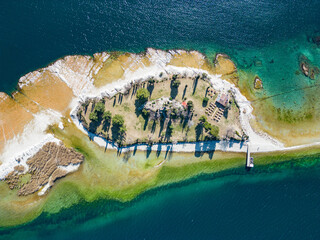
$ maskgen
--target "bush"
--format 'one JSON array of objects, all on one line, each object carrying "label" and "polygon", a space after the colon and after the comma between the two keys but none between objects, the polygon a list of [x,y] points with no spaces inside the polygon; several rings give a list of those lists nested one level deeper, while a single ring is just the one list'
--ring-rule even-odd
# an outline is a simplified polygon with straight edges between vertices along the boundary
[{"label": "bush", "polygon": [[181,83],[180,80],[173,80],[172,85],[172,87],[177,88],[178,88]]},{"label": "bush", "polygon": [[190,111],[193,109],[194,105],[192,101],[190,99],[187,103],[188,109]]},{"label": "bush", "polygon": [[116,114],[112,119],[112,125],[116,127],[120,127],[119,128],[123,126],[124,124],[124,120],[122,115]]},{"label": "bush", "polygon": [[98,113],[96,114],[102,114],[104,112],[105,108],[105,107],[104,103],[100,102],[98,102],[95,106],[94,111]]},{"label": "bush", "polygon": [[206,121],[206,123],[205,121],[203,125],[204,127],[207,131],[211,130],[211,124],[210,123]]},{"label": "bush", "polygon": [[207,117],[203,115],[203,116],[200,117],[199,120],[202,124],[203,123],[207,122]]},{"label": "bush", "polygon": [[124,135],[126,131],[127,131],[126,126],[121,126],[119,129],[119,133],[120,135]]},{"label": "bush", "polygon": [[147,81],[151,84],[154,84],[155,83],[155,79],[152,77]]},{"label": "bush", "polygon": [[112,113],[110,111],[106,111],[105,113],[104,111],[103,118],[104,120],[108,122],[111,122],[112,117]]},{"label": "bush", "polygon": [[146,118],[149,116],[149,111],[145,109],[143,109],[142,111],[142,115],[145,119]]},{"label": "bush", "polygon": [[144,88],[141,88],[137,90],[137,92],[136,96],[138,100],[142,102],[146,102],[148,99],[150,95],[149,91],[148,90]]},{"label": "bush", "polygon": [[219,137],[219,127],[214,125],[211,125],[211,129],[209,133],[210,133],[211,137],[215,138],[216,139],[220,138]]},{"label": "bush", "polygon": [[179,75],[175,74],[172,76],[172,79],[174,82],[177,78],[178,76]]},{"label": "bush", "polygon": [[96,112],[94,111],[89,114],[89,119],[92,121],[98,121],[98,117]]},{"label": "bush", "polygon": [[206,104],[209,100],[209,98],[208,97],[204,97],[203,100],[204,103]]}]

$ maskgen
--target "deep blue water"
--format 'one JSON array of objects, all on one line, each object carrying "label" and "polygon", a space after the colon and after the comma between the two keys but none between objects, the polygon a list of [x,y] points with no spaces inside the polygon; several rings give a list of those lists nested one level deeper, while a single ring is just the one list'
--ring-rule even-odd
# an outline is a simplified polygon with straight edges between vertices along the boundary
[{"label": "deep blue water", "polygon": [[[0,3],[0,91],[10,92],[15,87],[19,77],[31,71],[44,66],[62,56],[73,54],[91,54],[101,51],[119,50],[137,52],[149,47],[166,49],[171,48],[185,48],[196,49],[207,53],[223,51],[233,56],[240,67],[258,72],[265,81],[265,89],[273,94],[292,85],[299,87],[309,84],[309,80],[294,76],[294,72],[297,67],[296,58],[301,51],[316,62],[320,61],[319,52],[308,40],[309,35],[320,30],[320,1],[284,0],[241,1],[237,0],[188,1],[100,1],[20,0],[2,1]],[[313,171],[309,169],[303,173],[296,172],[266,175],[233,177],[193,183],[183,187],[163,189],[144,196],[139,200],[112,214],[94,217],[82,224],[74,224],[68,229],[61,228],[58,221],[47,228],[41,224],[41,228],[28,227],[12,232],[13,238],[84,239],[320,239],[320,233],[320,179],[318,170]],[[260,58],[264,64],[262,68],[251,66],[252,60],[256,57]],[[280,99],[278,104],[286,104],[286,99]],[[273,58],[275,66],[267,63]],[[85,211],[81,207],[76,211]],[[279,85],[272,85],[274,80]]]},{"label": "deep blue water", "polygon": [[27,226],[3,233],[3,239],[137,239],[220,239],[226,240],[241,239],[320,239],[320,208],[319,204],[320,194],[320,169],[315,169],[293,170],[283,169],[277,173],[236,175],[219,178],[193,180],[187,184],[154,190],[150,193],[144,194],[137,200],[124,206],[106,201],[79,206],[58,214],[52,218],[44,217]]},{"label": "deep blue water", "polygon": [[319,12],[320,8],[320,1],[314,0],[307,1],[299,0],[265,0],[261,1],[245,0],[220,0],[208,1],[188,0],[184,1],[136,0],[105,1],[91,0],[72,0],[68,1],[52,0],[15,0],[9,1],[1,0],[0,5],[0,91],[10,92],[16,85],[19,77],[31,71],[44,66],[53,61],[63,56],[73,54],[92,54],[100,51],[121,50],[138,52],[148,47],[163,48],[192,48],[205,52],[211,49],[237,55],[237,50],[255,48],[255,54],[259,54],[261,47],[273,45],[280,41],[296,37],[301,34],[320,30]]}]

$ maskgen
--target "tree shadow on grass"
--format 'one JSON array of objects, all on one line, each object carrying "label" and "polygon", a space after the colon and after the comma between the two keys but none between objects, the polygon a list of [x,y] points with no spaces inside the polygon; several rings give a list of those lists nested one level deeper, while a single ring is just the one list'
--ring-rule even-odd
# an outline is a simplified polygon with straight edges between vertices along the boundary
[{"label": "tree shadow on grass", "polygon": [[89,132],[94,133],[96,133],[97,129],[100,125],[100,121],[99,120],[97,121],[91,121],[89,125]]},{"label": "tree shadow on grass", "polygon": [[156,152],[156,156],[159,157],[161,153],[162,145],[160,144],[158,144],[157,151]]},{"label": "tree shadow on grass", "polygon": [[183,100],[186,94],[187,89],[188,85],[185,85],[182,96],[182,100]]},{"label": "tree shadow on grass", "polygon": [[198,81],[200,77],[201,76],[196,76],[193,84],[193,94],[192,92],[193,96],[195,94],[198,83]]},{"label": "tree shadow on grass", "polygon": [[147,117],[143,119],[145,120],[145,122],[143,128],[143,130],[146,130],[147,127],[149,122],[149,118]]},{"label": "tree shadow on grass", "polygon": [[137,99],[135,101],[135,113],[138,118],[141,114],[145,103],[145,101],[141,101]]},{"label": "tree shadow on grass", "polygon": [[152,125],[151,132],[152,133],[154,133],[156,128],[157,122],[156,124],[156,120],[154,120]]},{"label": "tree shadow on grass", "polygon": [[150,96],[151,96],[154,89],[154,84],[148,84],[147,87],[148,92],[149,90]]},{"label": "tree shadow on grass", "polygon": [[170,97],[173,99],[175,99],[178,93],[178,87],[175,87],[171,84],[173,84],[173,81],[171,81],[170,88],[171,88]]},{"label": "tree shadow on grass", "polygon": [[146,152],[146,158],[149,158],[150,154],[151,154],[152,150],[151,146],[148,146]]},{"label": "tree shadow on grass", "polygon": [[196,141],[199,141],[200,137],[203,133],[203,128],[202,124],[198,123],[195,129],[196,135]]}]

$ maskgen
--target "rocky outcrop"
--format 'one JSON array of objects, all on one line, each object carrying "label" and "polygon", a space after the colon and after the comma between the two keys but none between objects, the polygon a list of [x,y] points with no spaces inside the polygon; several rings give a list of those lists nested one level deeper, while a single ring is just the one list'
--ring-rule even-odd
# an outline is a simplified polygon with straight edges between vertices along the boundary
[{"label": "rocky outcrop", "polygon": [[[6,176],[5,180],[8,184],[10,189],[19,188],[18,195],[28,195],[37,192],[43,188],[47,189],[51,187],[57,179],[66,176],[70,172],[76,170],[81,163],[82,163],[84,159],[83,155],[79,153],[72,149],[67,148],[64,146],[51,142],[46,144],[32,157],[27,161],[29,168],[27,172],[23,174],[24,168],[20,165],[16,166],[13,172],[12,172]],[[23,183],[21,179],[29,174],[29,178]]]},{"label": "rocky outcrop", "polygon": [[308,58],[304,55],[301,55],[299,59],[299,64],[301,72],[307,77],[313,80],[316,78],[316,77],[320,72],[319,68],[313,65],[312,64]]},{"label": "rocky outcrop", "polygon": [[254,80],[254,89],[258,90],[263,88],[263,84],[261,79],[260,79],[257,75]]}]

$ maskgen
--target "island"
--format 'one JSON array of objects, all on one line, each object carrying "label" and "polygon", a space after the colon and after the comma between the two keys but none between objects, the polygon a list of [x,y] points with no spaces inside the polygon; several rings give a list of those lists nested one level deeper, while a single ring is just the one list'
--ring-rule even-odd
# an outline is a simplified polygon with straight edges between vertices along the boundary
[{"label": "island", "polygon": [[[291,155],[300,154],[307,148],[317,153],[320,128],[316,117],[317,111],[310,112],[307,108],[298,113],[278,111],[267,94],[268,86],[260,75],[239,71],[234,61],[227,54],[217,53],[209,57],[197,51],[177,50],[160,50],[150,48],[141,53],[109,52],[96,53],[92,56],[66,56],[44,68],[32,72],[20,78],[17,90],[10,94],[0,93],[1,120],[0,149],[0,182],[1,213],[0,226],[11,226],[31,221],[44,212],[55,213],[82,201],[91,202],[101,198],[117,200],[123,202],[130,201],[143,192],[158,187],[183,181],[202,174],[227,172],[254,167],[250,153],[259,166],[289,161]],[[300,69],[307,78],[317,77],[318,69],[305,58],[301,58]],[[313,69],[311,75],[306,67]],[[301,131],[302,124],[306,131]],[[312,94],[307,99],[312,100]]]}]

